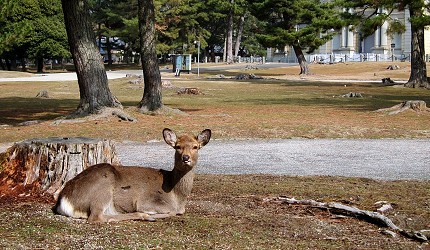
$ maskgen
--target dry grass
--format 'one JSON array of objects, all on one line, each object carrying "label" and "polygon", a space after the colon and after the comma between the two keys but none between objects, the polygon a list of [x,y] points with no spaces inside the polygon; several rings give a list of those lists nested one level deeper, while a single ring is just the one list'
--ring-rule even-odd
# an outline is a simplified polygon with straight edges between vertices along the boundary
[{"label": "dry grass", "polygon": [[[379,81],[383,78],[389,77],[396,81],[404,81],[408,80],[410,72],[410,62],[364,62],[360,63],[352,62],[350,63],[341,63],[332,65],[326,64],[321,64],[311,65],[311,75],[303,78],[311,80],[314,79],[337,79],[360,80],[372,80]],[[296,75],[299,71],[299,67],[292,67],[287,70],[285,74],[289,77]],[[387,70],[387,67],[394,64],[398,65],[401,69],[393,70]]]},{"label": "dry grass", "polygon": [[[53,119],[71,112],[78,106],[79,98],[77,82],[52,82],[36,83],[32,82],[8,83],[0,83],[2,91],[0,95],[0,121],[2,133],[0,142],[12,142],[35,137],[56,136],[72,137],[77,136],[102,137],[112,139],[145,141],[160,138],[159,132],[166,126],[182,131],[199,131],[205,127],[210,127],[215,133],[216,138],[290,138],[294,137],[317,138],[428,138],[430,133],[430,123],[429,114],[423,113],[406,112],[395,116],[373,112],[378,109],[390,107],[406,100],[420,99],[430,103],[428,90],[406,88],[395,86],[388,87],[378,83],[348,82],[318,82],[311,79],[324,77],[317,72],[324,72],[334,78],[338,78],[346,72],[355,72],[354,78],[361,78],[373,71],[384,72],[384,76],[390,77],[394,71],[384,70],[386,63],[364,64],[312,65],[311,69],[316,73],[307,80],[284,73],[297,72],[295,68],[287,68],[249,71],[237,70],[223,73],[234,75],[240,72],[254,73],[266,76],[272,75],[269,79],[248,81],[197,79],[192,75],[170,80],[177,87],[197,87],[206,95],[177,95],[175,90],[165,90],[163,94],[164,102],[167,106],[184,110],[188,115],[145,116],[137,112],[134,107],[140,101],[143,91],[142,86],[129,84],[127,79],[114,80],[110,82],[111,89],[130,113],[139,120],[134,123],[124,122],[114,117],[96,121],[92,120],[75,123],[66,122],[61,124],[53,124]],[[34,97],[41,90],[48,90],[51,99],[39,99]],[[351,92],[360,92],[364,98],[343,98],[339,96]],[[15,126],[21,122],[39,120],[40,123],[29,126]]]},{"label": "dry grass", "polygon": [[[298,67],[249,71],[233,70],[212,74],[234,75],[238,73],[254,73],[271,79],[248,81],[196,79],[194,75],[185,75],[170,81],[177,87],[198,87],[205,95],[177,95],[175,90],[164,90],[163,95],[165,105],[185,111],[189,115],[172,115],[146,116],[138,113],[134,107],[142,97],[142,86],[132,85],[125,79],[110,81],[110,87],[129,113],[138,118],[137,122],[125,122],[113,117],[105,119],[56,123],[52,120],[73,111],[79,102],[77,82],[44,82],[0,83],[0,142],[10,142],[38,137],[60,136],[65,137],[83,136],[125,140],[144,141],[161,138],[160,132],[165,126],[180,131],[199,131],[204,128],[211,128],[215,139],[244,138],[430,138],[430,114],[407,112],[392,116],[372,111],[376,109],[390,107],[404,100],[420,99],[430,103],[429,90],[384,86],[378,83],[348,82],[316,82],[315,79],[353,79],[380,80],[383,76],[398,80],[408,80],[407,64],[402,62],[400,71],[387,71],[384,63],[351,64],[311,65],[313,75],[302,79],[297,76]],[[374,211],[375,201],[386,200],[394,204],[394,210],[387,214],[399,226],[416,230],[430,228],[430,181],[379,181],[355,178],[266,176],[254,175],[227,176],[223,175],[198,175],[185,216],[147,223],[137,221],[96,225],[53,215],[49,208],[52,204],[32,202],[14,202],[1,198],[0,206],[0,248],[9,249],[78,249],[259,249],[427,249],[429,245],[411,241],[399,236],[395,238],[382,234],[377,226],[351,218],[338,218],[328,212],[306,207],[281,205],[269,201],[280,195],[289,195],[297,198],[339,202]],[[48,90],[51,99],[36,99],[36,94],[43,89]],[[364,98],[341,98],[347,92],[361,92]],[[22,121],[41,121],[34,125],[18,126]]]},{"label": "dry grass", "polygon": [[[352,218],[336,217],[329,212],[307,207],[278,204],[271,200],[281,195],[289,195],[298,198],[340,202],[370,210],[375,209],[373,202],[387,200],[394,203],[395,210],[386,215],[401,227],[420,229],[428,227],[430,222],[429,182],[412,182],[406,181],[384,182],[365,179],[326,177],[297,177],[249,175],[239,176],[211,175],[199,175],[196,180],[194,190],[184,216],[161,220],[154,223],[135,221],[95,225],[88,224],[84,221],[53,215],[48,204],[30,203],[6,204],[0,205],[0,247],[4,249],[30,248],[57,249],[248,249],[424,249],[429,245],[411,241],[399,236],[394,238],[381,233],[383,228]],[[393,194],[393,190],[401,191]]]}]

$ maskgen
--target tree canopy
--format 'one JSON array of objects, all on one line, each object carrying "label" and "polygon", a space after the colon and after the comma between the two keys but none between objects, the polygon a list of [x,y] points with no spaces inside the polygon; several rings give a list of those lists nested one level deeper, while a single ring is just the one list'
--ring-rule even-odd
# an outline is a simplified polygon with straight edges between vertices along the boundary
[{"label": "tree canopy", "polygon": [[317,0],[294,0],[290,1],[270,0],[260,0],[256,1],[252,1],[251,9],[255,16],[265,23],[264,29],[260,33],[256,35],[259,42],[268,47],[273,47],[277,48],[289,45],[293,47],[301,68],[300,74],[308,74],[309,72],[302,50],[305,49],[310,53],[333,38],[334,32],[333,31],[342,27],[342,23],[339,10],[335,6],[333,2],[329,2]]},{"label": "tree canopy", "polygon": [[[396,20],[391,18],[391,14],[394,10],[409,11],[410,16],[409,20],[411,25],[411,73],[408,81],[404,86],[413,88],[418,87],[422,87],[430,89],[430,84],[427,77],[427,72],[425,58],[424,35],[424,31],[427,25],[430,25],[430,16],[425,13],[430,13],[430,2],[422,0],[391,0],[377,1],[361,0],[357,1],[347,0],[338,1],[338,5],[347,8],[351,8],[356,11],[344,14],[344,20],[356,26],[362,33],[365,36],[372,34],[375,30],[385,22],[390,22],[390,27],[387,31],[393,33],[395,32],[402,33],[405,29],[404,25]],[[365,12],[370,10],[370,14]]]},{"label": "tree canopy", "polygon": [[[402,33],[405,29],[404,24],[392,18],[390,14],[397,10],[409,12],[412,33],[411,52],[411,76],[406,86],[430,88],[427,78],[427,71],[424,58],[424,29],[430,22],[430,16],[426,14],[430,9],[430,2],[422,0],[386,0],[382,1],[364,0],[335,0],[331,1],[309,0],[293,0],[289,1],[271,0],[210,0],[206,1],[196,0],[154,0],[156,52],[159,58],[166,59],[169,54],[182,53],[198,53],[193,41],[199,40],[205,56],[213,59],[223,53],[230,62],[235,55],[263,54],[266,47],[284,48],[287,44],[292,47],[301,67],[301,74],[310,73],[303,51],[311,53],[333,38],[340,28],[348,26],[360,33],[360,37],[365,37],[370,35],[385,22],[389,22],[388,33]],[[43,58],[55,58],[70,57],[67,45],[67,39],[61,9],[60,0],[0,0],[0,56],[11,68],[17,59],[24,61],[26,57],[43,63]],[[138,9],[137,0],[86,0],[89,4],[94,30],[99,38],[106,37],[108,53],[110,49],[109,37],[118,38],[125,42],[121,48],[127,57],[131,57],[132,52],[140,52],[140,43],[138,24]]]},{"label": "tree canopy", "polygon": [[37,59],[39,63],[38,71],[42,70],[43,58],[61,58],[70,56],[67,43],[67,38],[60,1],[58,0],[53,1],[49,0],[30,1],[20,0],[2,0],[0,3],[1,8],[0,17],[0,56],[6,59],[19,59],[23,60],[24,58]]}]

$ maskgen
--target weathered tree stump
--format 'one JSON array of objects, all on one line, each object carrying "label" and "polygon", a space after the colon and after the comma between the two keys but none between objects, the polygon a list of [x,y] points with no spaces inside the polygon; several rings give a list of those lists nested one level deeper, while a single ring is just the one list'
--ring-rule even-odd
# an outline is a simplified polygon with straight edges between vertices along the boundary
[{"label": "weathered tree stump", "polygon": [[187,88],[180,88],[177,92],[178,95],[184,94],[195,95],[201,95],[203,94],[200,90],[199,88],[189,87],[185,87]]},{"label": "weathered tree stump", "polygon": [[342,95],[341,96],[341,97],[354,98],[363,98],[362,94],[357,92],[349,92],[349,93]]},{"label": "weathered tree stump", "polygon": [[395,83],[392,79],[388,77],[389,78],[385,78],[381,79],[382,83],[386,85],[390,85]]},{"label": "weathered tree stump", "polygon": [[36,96],[36,98],[50,98],[50,97],[47,90],[41,90]]},{"label": "weathered tree stump", "polygon": [[388,112],[389,115],[394,115],[403,112],[407,110],[412,110],[416,112],[430,112],[430,108],[426,108],[426,102],[421,100],[412,100],[408,101],[405,101],[401,103],[390,108],[378,109],[377,112]]},{"label": "weathered tree stump", "polygon": [[18,189],[52,195],[56,197],[63,187],[66,182],[88,167],[95,164],[102,163],[106,163],[119,164],[113,141],[108,140],[87,138],[45,138],[28,140],[16,143],[12,146],[4,153],[0,156],[0,185],[2,192],[5,192],[5,186],[10,190]]},{"label": "weathered tree stump", "polygon": [[398,65],[390,65],[386,68],[389,70],[395,70],[400,69],[400,66]]}]

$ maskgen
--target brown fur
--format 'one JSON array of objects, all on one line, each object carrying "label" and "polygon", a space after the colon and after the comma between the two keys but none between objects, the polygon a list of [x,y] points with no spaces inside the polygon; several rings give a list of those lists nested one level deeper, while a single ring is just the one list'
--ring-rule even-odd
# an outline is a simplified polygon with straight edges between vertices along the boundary
[{"label": "brown fur", "polygon": [[157,218],[163,218],[184,213],[187,199],[192,189],[194,174],[193,170],[197,163],[198,155],[198,150],[209,142],[211,135],[211,131],[207,129],[201,132],[197,137],[186,135],[177,138],[175,133],[169,129],[163,129],[163,136],[166,143],[175,148],[175,162],[174,167],[171,171],[140,167],[116,166],[108,164],[99,164],[89,167],[67,183],[59,196],[57,203],[53,209],[54,213],[77,218],[88,218],[88,222],[104,222],[141,219],[146,220],[153,220]]}]

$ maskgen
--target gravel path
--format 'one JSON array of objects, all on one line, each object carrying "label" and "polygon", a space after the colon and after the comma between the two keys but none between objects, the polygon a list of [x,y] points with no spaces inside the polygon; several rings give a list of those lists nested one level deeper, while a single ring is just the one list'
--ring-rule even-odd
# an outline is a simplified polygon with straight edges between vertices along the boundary
[{"label": "gravel path", "polygon": [[[403,180],[407,179],[424,180],[430,180],[430,139],[414,140],[392,139],[375,140],[317,139],[313,140],[307,139],[292,139],[288,140],[213,140],[207,146],[200,150],[200,156],[197,173],[224,174],[265,174],[302,176],[319,175],[358,177],[386,180]],[[169,169],[173,164],[173,150],[163,142],[157,142],[141,143],[130,142],[126,143],[119,143],[116,148],[123,165],[138,165]]]}]

